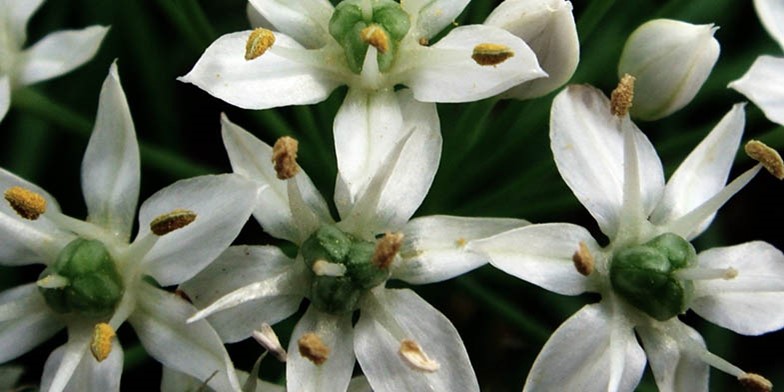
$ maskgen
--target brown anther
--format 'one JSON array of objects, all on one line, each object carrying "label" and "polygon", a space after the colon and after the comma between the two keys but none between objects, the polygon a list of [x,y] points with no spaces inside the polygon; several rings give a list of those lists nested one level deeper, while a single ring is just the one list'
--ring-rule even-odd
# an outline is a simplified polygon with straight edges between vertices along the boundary
[{"label": "brown anther", "polygon": [[422,46],[428,46],[429,44],[429,40],[428,38],[423,36],[419,38],[418,43]]},{"label": "brown anther", "polygon": [[296,139],[286,136],[285,136],[278,139],[273,147],[272,160],[278,179],[285,180],[292,178],[298,173],[299,167],[296,161],[298,149],[298,142]]},{"label": "brown anther", "polygon": [[274,45],[276,39],[272,31],[262,28],[257,28],[252,31],[247,41],[246,45],[245,60],[252,60],[257,58],[264,54],[268,49]]},{"label": "brown anther", "polygon": [[402,245],[404,236],[402,233],[394,233],[388,232],[381,238],[377,242],[373,256],[371,260],[371,263],[381,269],[387,269],[393,262]]},{"label": "brown anther", "polygon": [[753,392],[771,392],[773,388],[773,384],[768,380],[760,375],[752,373],[746,373],[737,379],[746,391]]},{"label": "brown anther", "polygon": [[46,200],[39,194],[23,187],[13,186],[4,192],[4,196],[16,213],[22,217],[29,220],[35,220],[46,211]]},{"label": "brown anther", "polygon": [[421,347],[416,341],[409,339],[403,339],[400,343],[399,353],[404,362],[413,369],[428,372],[435,372],[440,368],[440,364],[436,361],[428,357]]},{"label": "brown anther", "polygon": [[176,209],[168,213],[158,216],[150,224],[150,230],[155,234],[159,236],[165,235],[173,231],[183,228],[193,222],[197,216],[193,211],[182,209]]},{"label": "brown anther", "polygon": [[320,337],[315,332],[308,332],[301,337],[298,341],[298,348],[301,355],[317,365],[321,365],[327,360],[331,350],[326,346]]},{"label": "brown anther", "polygon": [[90,347],[91,352],[96,360],[100,362],[106,359],[110,354],[112,347],[112,341],[116,335],[114,330],[108,323],[100,323],[95,325]]},{"label": "brown anther", "polygon": [[385,30],[381,27],[375,24],[372,24],[360,31],[360,37],[363,41],[376,48],[382,54],[386,53],[389,49],[389,38]]},{"label": "brown anther", "polygon": [[502,63],[514,56],[514,52],[508,46],[491,43],[482,43],[475,46],[473,50],[472,59],[478,64],[482,66],[494,66]]},{"label": "brown anther", "polygon": [[580,241],[578,250],[572,255],[572,260],[577,271],[581,274],[585,276],[589,275],[593,272],[594,268],[594,259],[590,251],[585,243]]},{"label": "brown anther", "polygon": [[618,86],[611,92],[611,111],[613,115],[620,117],[625,116],[629,111],[632,106],[634,94],[635,77],[628,74],[624,74],[619,82]]},{"label": "brown anther", "polygon": [[747,155],[760,163],[775,177],[780,180],[784,179],[784,162],[778,152],[760,141],[752,140],[745,144],[744,149]]}]

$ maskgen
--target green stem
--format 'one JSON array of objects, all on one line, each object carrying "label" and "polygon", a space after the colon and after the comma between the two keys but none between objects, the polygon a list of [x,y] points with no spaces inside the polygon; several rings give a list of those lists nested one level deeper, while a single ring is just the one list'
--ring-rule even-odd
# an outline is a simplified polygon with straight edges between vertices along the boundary
[{"label": "green stem", "polygon": [[192,24],[193,29],[197,32],[201,32],[201,40],[208,44],[215,40],[217,36],[204,11],[197,0],[178,0],[178,2]]},{"label": "green stem", "polygon": [[588,6],[577,22],[577,30],[578,30],[581,43],[586,42],[591,34],[593,33],[609,10],[614,4],[616,0],[603,0],[605,1],[595,0],[590,2]]},{"label": "green stem", "polygon": [[182,7],[179,1],[165,0],[158,0],[157,2],[160,8],[169,19],[172,24],[179,30],[181,34],[187,41],[193,50],[200,51],[209,45],[210,41],[205,39],[195,28],[194,24],[189,20]]}]

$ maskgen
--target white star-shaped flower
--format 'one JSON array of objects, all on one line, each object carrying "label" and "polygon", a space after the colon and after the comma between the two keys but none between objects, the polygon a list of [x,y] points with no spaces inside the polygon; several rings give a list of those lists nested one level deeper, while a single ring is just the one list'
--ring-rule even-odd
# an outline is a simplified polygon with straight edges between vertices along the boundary
[{"label": "white star-shaped flower", "polygon": [[[611,114],[611,102],[598,90],[589,86],[571,86],[555,98],[551,119],[551,145],[558,169],[571,190],[597,221],[610,243],[603,248],[584,227],[563,223],[531,225],[467,244],[469,249],[485,252],[493,265],[513,275],[559,294],[576,295],[586,292],[600,293],[602,302],[585,306],[555,331],[542,350],[528,376],[525,391],[571,390],[588,391],[632,391],[637,386],[648,358],[660,391],[708,391],[709,365],[739,378],[743,383],[763,382],[758,376],[746,373],[707,351],[700,335],[676,317],[690,308],[716,324],[742,334],[757,335],[784,327],[784,255],[769,244],[757,241],[729,247],[712,249],[696,254],[689,241],[704,231],[718,209],[760,171],[760,163],[725,186],[744,126],[743,105],[736,105],[690,154],[665,185],[661,163],[649,140],[630,120],[622,103],[631,99],[631,89],[620,88],[614,92],[612,107],[618,115]],[[776,155],[753,141],[747,148],[752,156],[773,162]],[[783,175],[780,158],[777,164],[768,165]],[[635,337],[635,330],[642,342],[645,352]]]},{"label": "white star-shaped flower", "polygon": [[219,390],[239,390],[232,364],[217,334],[207,322],[184,323],[196,309],[178,296],[158,288],[150,279],[162,286],[176,285],[192,277],[228,247],[251,214],[257,190],[254,184],[235,174],[199,177],[178,182],[156,193],[143,203],[139,211],[139,231],[134,242],[129,242],[138,200],[140,175],[138,146],[130,113],[118,76],[113,64],[102,88],[96,123],[82,163],[82,186],[89,217],[84,221],[62,215],[54,198],[38,187],[4,170],[0,170],[0,181],[6,200],[0,207],[0,263],[7,265],[43,264],[47,267],[37,283],[24,285],[0,293],[0,363],[14,359],[46,340],[64,327],[68,329],[68,342],[53,352],[46,361],[41,386],[43,391],[118,391],[124,353],[114,336],[117,329],[127,320],[149,354],[165,365],[204,380],[210,378],[209,386]]}]

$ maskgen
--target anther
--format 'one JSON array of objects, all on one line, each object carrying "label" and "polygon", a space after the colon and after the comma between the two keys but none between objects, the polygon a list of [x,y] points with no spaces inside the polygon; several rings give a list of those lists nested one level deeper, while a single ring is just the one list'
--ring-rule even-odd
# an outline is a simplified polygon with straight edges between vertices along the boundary
[{"label": "anther", "polygon": [[285,136],[278,139],[273,147],[272,160],[278,179],[286,180],[292,178],[298,173],[299,167],[296,161],[298,149],[298,142],[296,139],[286,136]]},{"label": "anther", "polygon": [[5,199],[9,202],[10,206],[22,217],[29,220],[35,220],[46,211],[46,200],[39,194],[23,187],[13,186],[7,190],[4,194]]},{"label": "anther", "polygon": [[330,350],[318,335],[313,332],[308,332],[301,337],[298,341],[298,348],[301,355],[308,359],[316,365],[321,365],[327,360],[330,353]]},{"label": "anther", "polygon": [[286,350],[282,346],[278,338],[274,331],[268,323],[262,323],[260,330],[252,331],[252,335],[257,342],[270,352],[281,362],[286,362],[287,358]]},{"label": "anther", "polygon": [[70,283],[69,279],[63,276],[55,274],[50,274],[38,280],[35,284],[39,287],[47,289],[61,289],[67,287]]},{"label": "anther", "polygon": [[399,353],[404,362],[413,369],[428,372],[435,372],[440,368],[440,364],[436,361],[428,357],[419,344],[413,340],[409,339],[403,339],[400,343]]},{"label": "anther", "polygon": [[578,250],[572,255],[572,260],[577,271],[581,274],[585,276],[589,276],[593,272],[595,263],[592,255],[585,242],[580,241]]},{"label": "anther", "polygon": [[422,46],[429,46],[429,40],[428,38],[423,36],[419,38],[418,43]]},{"label": "anther", "polygon": [[262,28],[257,28],[251,32],[246,44],[245,60],[252,60],[261,56],[275,43],[275,37],[272,31]]},{"label": "anther", "polygon": [[514,52],[508,46],[490,43],[482,43],[475,46],[473,50],[472,59],[478,64],[482,66],[494,66],[502,63],[514,56]]},{"label": "anther", "polygon": [[183,228],[193,222],[197,216],[193,211],[182,209],[176,209],[168,213],[161,215],[152,220],[150,224],[150,228],[153,233],[159,236],[165,235],[173,231]]},{"label": "anther", "polygon": [[387,269],[393,262],[402,245],[404,236],[403,234],[398,232],[399,233],[386,233],[383,237],[378,240],[371,262],[374,265],[381,269]]},{"label": "anther", "polygon": [[110,354],[112,347],[112,340],[116,335],[114,330],[108,323],[100,323],[95,325],[94,331],[90,347],[90,349],[95,359],[100,362],[106,359]]},{"label": "anther", "polygon": [[634,94],[634,89],[635,77],[628,74],[624,74],[621,79],[617,87],[611,92],[611,111],[613,115],[620,117],[625,116],[628,112],[632,105]]},{"label": "anther", "polygon": [[747,155],[753,159],[759,162],[775,177],[780,180],[784,179],[784,162],[778,152],[759,141],[755,140],[751,140],[745,145],[744,149]]},{"label": "anther", "polygon": [[337,263],[332,263],[322,259],[321,259],[314,262],[312,268],[315,275],[320,276],[326,276],[337,277],[344,276],[347,270],[345,265]]},{"label": "anther", "polygon": [[467,244],[468,241],[464,238],[461,237],[456,240],[455,243],[459,248],[464,248]]},{"label": "anther", "polygon": [[750,392],[771,392],[773,388],[773,384],[768,380],[760,375],[752,373],[746,373],[741,376],[738,379],[740,383],[744,388],[746,390]]},{"label": "anther", "polygon": [[360,34],[360,38],[365,42],[375,47],[382,54],[386,53],[389,49],[389,39],[387,34],[385,30],[381,27],[375,24],[372,24],[367,27],[361,30]]}]

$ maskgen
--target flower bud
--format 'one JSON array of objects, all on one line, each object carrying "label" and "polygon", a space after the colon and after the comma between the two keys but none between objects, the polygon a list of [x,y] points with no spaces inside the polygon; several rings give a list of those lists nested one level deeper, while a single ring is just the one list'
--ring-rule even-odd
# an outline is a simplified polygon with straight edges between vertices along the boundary
[{"label": "flower bud", "polygon": [[666,116],[680,109],[692,100],[707,78],[718,58],[720,51],[719,42],[712,36],[717,29],[712,24],[698,25],[667,19],[657,19],[646,23],[637,28],[627,40],[620,59],[618,70],[619,76],[627,73],[635,77],[637,94],[631,112],[632,117],[644,120],[655,120]]},{"label": "flower bud", "polygon": [[526,99],[542,96],[565,84],[575,72],[579,59],[579,44],[571,2],[562,0],[506,0],[493,10],[483,24],[502,28],[519,37],[533,50],[541,67],[549,76],[529,81],[512,88],[502,95],[507,98]]}]

